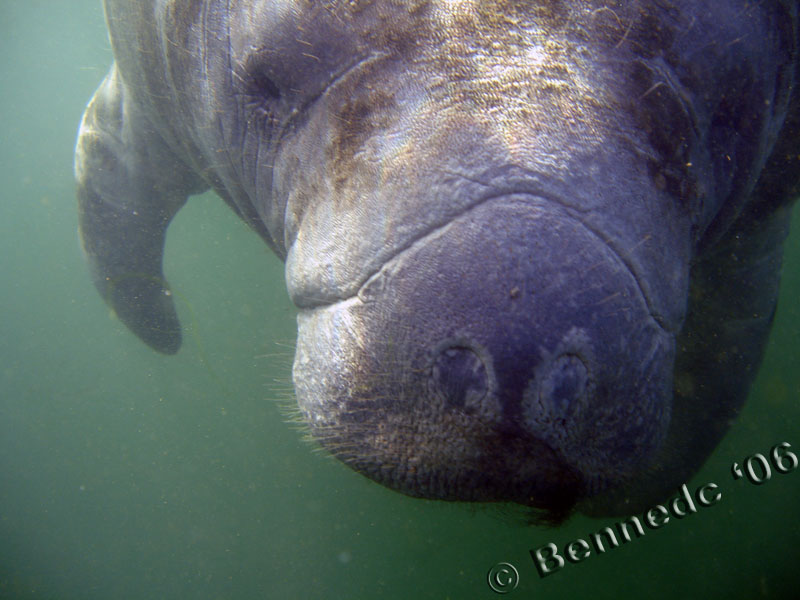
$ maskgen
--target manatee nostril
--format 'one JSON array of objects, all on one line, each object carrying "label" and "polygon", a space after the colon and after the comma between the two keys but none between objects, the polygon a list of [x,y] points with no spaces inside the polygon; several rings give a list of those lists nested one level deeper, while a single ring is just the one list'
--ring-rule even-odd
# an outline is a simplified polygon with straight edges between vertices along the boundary
[{"label": "manatee nostril", "polygon": [[555,360],[539,383],[539,394],[542,405],[549,407],[554,414],[564,415],[575,402],[585,396],[589,378],[589,373],[583,361],[579,356],[572,354],[565,354]]},{"label": "manatee nostril", "polygon": [[448,407],[463,409],[469,412],[477,408],[487,393],[489,385],[486,367],[481,359],[472,348],[464,346],[449,346],[441,351],[435,358],[431,367],[429,383],[429,391],[433,397],[442,398]]}]

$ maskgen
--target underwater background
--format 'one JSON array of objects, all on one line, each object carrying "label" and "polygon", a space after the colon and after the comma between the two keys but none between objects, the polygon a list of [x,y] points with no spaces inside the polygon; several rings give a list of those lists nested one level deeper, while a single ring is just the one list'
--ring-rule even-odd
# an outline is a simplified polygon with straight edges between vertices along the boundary
[{"label": "underwater background", "polygon": [[800,451],[800,210],[787,243],[779,307],[765,361],[742,414],[700,473],[687,484],[690,491],[714,481],[723,493],[719,502],[614,549],[540,578],[529,551],[551,542],[560,548],[617,521],[578,516],[556,529],[526,526],[522,510],[410,499],[371,482],[318,451],[294,422],[291,376],[296,314],[285,292],[282,263],[211,193],[192,198],[169,228],[165,264],[185,330],[183,350],[173,358],[149,350],[112,317],[91,284],[78,244],[72,164],[75,135],[84,107],[110,65],[111,57],[100,0],[0,0],[0,451],[0,599],[316,599],[365,598],[476,599],[497,597],[486,582],[490,567],[504,561],[516,566],[520,582],[507,598],[800,598],[800,469],[757,485],[731,476],[731,464],[787,441]]}]

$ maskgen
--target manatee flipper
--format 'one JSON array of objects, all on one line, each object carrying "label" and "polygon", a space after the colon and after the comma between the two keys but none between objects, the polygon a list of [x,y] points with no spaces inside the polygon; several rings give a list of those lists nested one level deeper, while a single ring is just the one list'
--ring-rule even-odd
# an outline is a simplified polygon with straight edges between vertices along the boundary
[{"label": "manatee flipper", "polygon": [[188,195],[199,192],[207,187],[169,148],[156,129],[136,106],[119,75],[115,65],[89,103],[83,118],[77,143],[75,165],[79,206],[79,229],[81,241],[95,285],[102,296],[126,326],[153,349],[168,354],[175,354],[181,346],[181,330],[169,287],[161,270],[166,230],[171,219],[185,203]]}]

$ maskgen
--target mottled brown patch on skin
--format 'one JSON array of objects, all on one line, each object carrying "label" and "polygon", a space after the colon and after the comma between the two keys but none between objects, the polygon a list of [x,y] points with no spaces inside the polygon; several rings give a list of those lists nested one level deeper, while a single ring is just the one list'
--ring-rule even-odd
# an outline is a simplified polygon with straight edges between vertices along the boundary
[{"label": "mottled brown patch on skin", "polygon": [[509,0],[482,0],[475,3],[476,12],[480,17],[481,21],[488,27],[501,30],[506,27],[515,25],[525,21],[533,21],[546,30],[552,31],[563,27],[568,20],[570,11],[563,0],[527,0],[523,1]]},{"label": "mottled brown patch on skin", "polygon": [[[527,165],[533,156],[546,156],[554,163],[569,159],[569,145],[575,140],[585,154],[601,153],[609,140],[619,138],[650,158],[650,176],[658,179],[659,188],[687,199],[698,195],[692,184],[687,187],[686,166],[692,162],[686,151],[687,134],[669,135],[657,126],[676,106],[666,89],[649,89],[658,82],[649,73],[633,86],[624,84],[635,59],[665,51],[677,33],[675,27],[689,25],[679,18],[658,24],[650,12],[675,11],[670,0],[646,0],[642,3],[616,5],[600,0],[578,2],[553,1],[465,0],[401,2],[391,0],[314,3],[314,20],[302,15],[299,27],[308,32],[320,18],[352,36],[351,57],[365,56],[370,64],[354,68],[326,91],[325,172],[294,175],[296,198],[291,207],[298,223],[307,207],[323,198],[345,207],[357,205],[376,184],[403,177],[413,181],[412,173],[437,182],[433,166],[454,151],[453,130],[470,131],[497,150],[497,160]],[[641,127],[643,118],[652,126]],[[410,122],[420,127],[411,131]]]},{"label": "mottled brown patch on skin", "polygon": [[365,93],[357,95],[345,102],[334,121],[336,130],[332,137],[332,141],[326,150],[326,158],[333,166],[335,191],[339,192],[345,184],[352,163],[357,153],[366,141],[377,131],[386,129],[391,121],[390,113],[396,109],[394,97],[390,94],[365,83],[361,86]]},{"label": "mottled brown patch on skin", "polygon": [[[552,92],[565,89],[560,80],[567,80],[574,69],[565,55],[565,45],[559,41],[563,36],[563,30],[570,17],[569,11],[560,1],[546,2],[537,1],[517,2],[495,0],[490,2],[466,1],[453,8],[453,14],[439,13],[440,24],[448,33],[435,52],[427,53],[436,71],[448,76],[447,85],[443,90],[453,104],[469,106],[479,110],[488,110],[501,107],[510,100],[536,94],[534,87]],[[541,65],[540,73],[546,71],[547,77],[539,77],[525,55],[533,48],[539,48],[545,58]],[[507,72],[491,72],[493,67],[511,67]]]},{"label": "mottled brown patch on skin", "polygon": [[[401,121],[424,124],[419,133],[405,131],[407,143],[392,148],[391,161],[382,165],[405,165],[403,177],[414,164],[431,165],[444,153],[453,152],[449,136],[422,134],[426,123],[437,122],[437,134],[454,129],[486,132],[480,139],[491,137],[505,159],[525,161],[535,137],[553,139],[567,135],[599,144],[610,103],[604,86],[595,85],[590,55],[575,49],[579,33],[591,19],[591,5],[572,6],[560,0],[523,2],[466,0],[446,2],[331,2],[313,9],[319,19],[332,19],[352,35],[352,55],[369,59],[341,78],[326,93],[328,119],[325,173],[331,194],[322,194],[342,205],[361,200],[361,181],[374,181],[375,164],[390,158],[376,153],[369,140],[391,131]],[[306,183],[298,196],[308,200],[293,203],[298,222],[305,205],[317,197]],[[405,93],[411,84],[421,89],[410,92],[415,102],[395,98],[394,93]],[[312,25],[304,20],[297,26],[306,29]]]}]

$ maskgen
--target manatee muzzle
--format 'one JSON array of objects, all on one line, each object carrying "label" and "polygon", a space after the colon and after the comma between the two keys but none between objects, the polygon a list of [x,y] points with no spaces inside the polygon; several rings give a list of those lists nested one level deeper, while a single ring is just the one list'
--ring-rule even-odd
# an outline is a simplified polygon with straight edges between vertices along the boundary
[{"label": "manatee muzzle", "polygon": [[511,501],[555,511],[623,482],[645,467],[664,439],[670,416],[674,337],[654,320],[636,275],[599,235],[560,205],[536,196],[513,194],[487,200],[405,248],[373,275],[353,298],[300,312],[294,379],[299,405],[317,439],[333,454],[363,474],[409,495],[453,500]]}]

